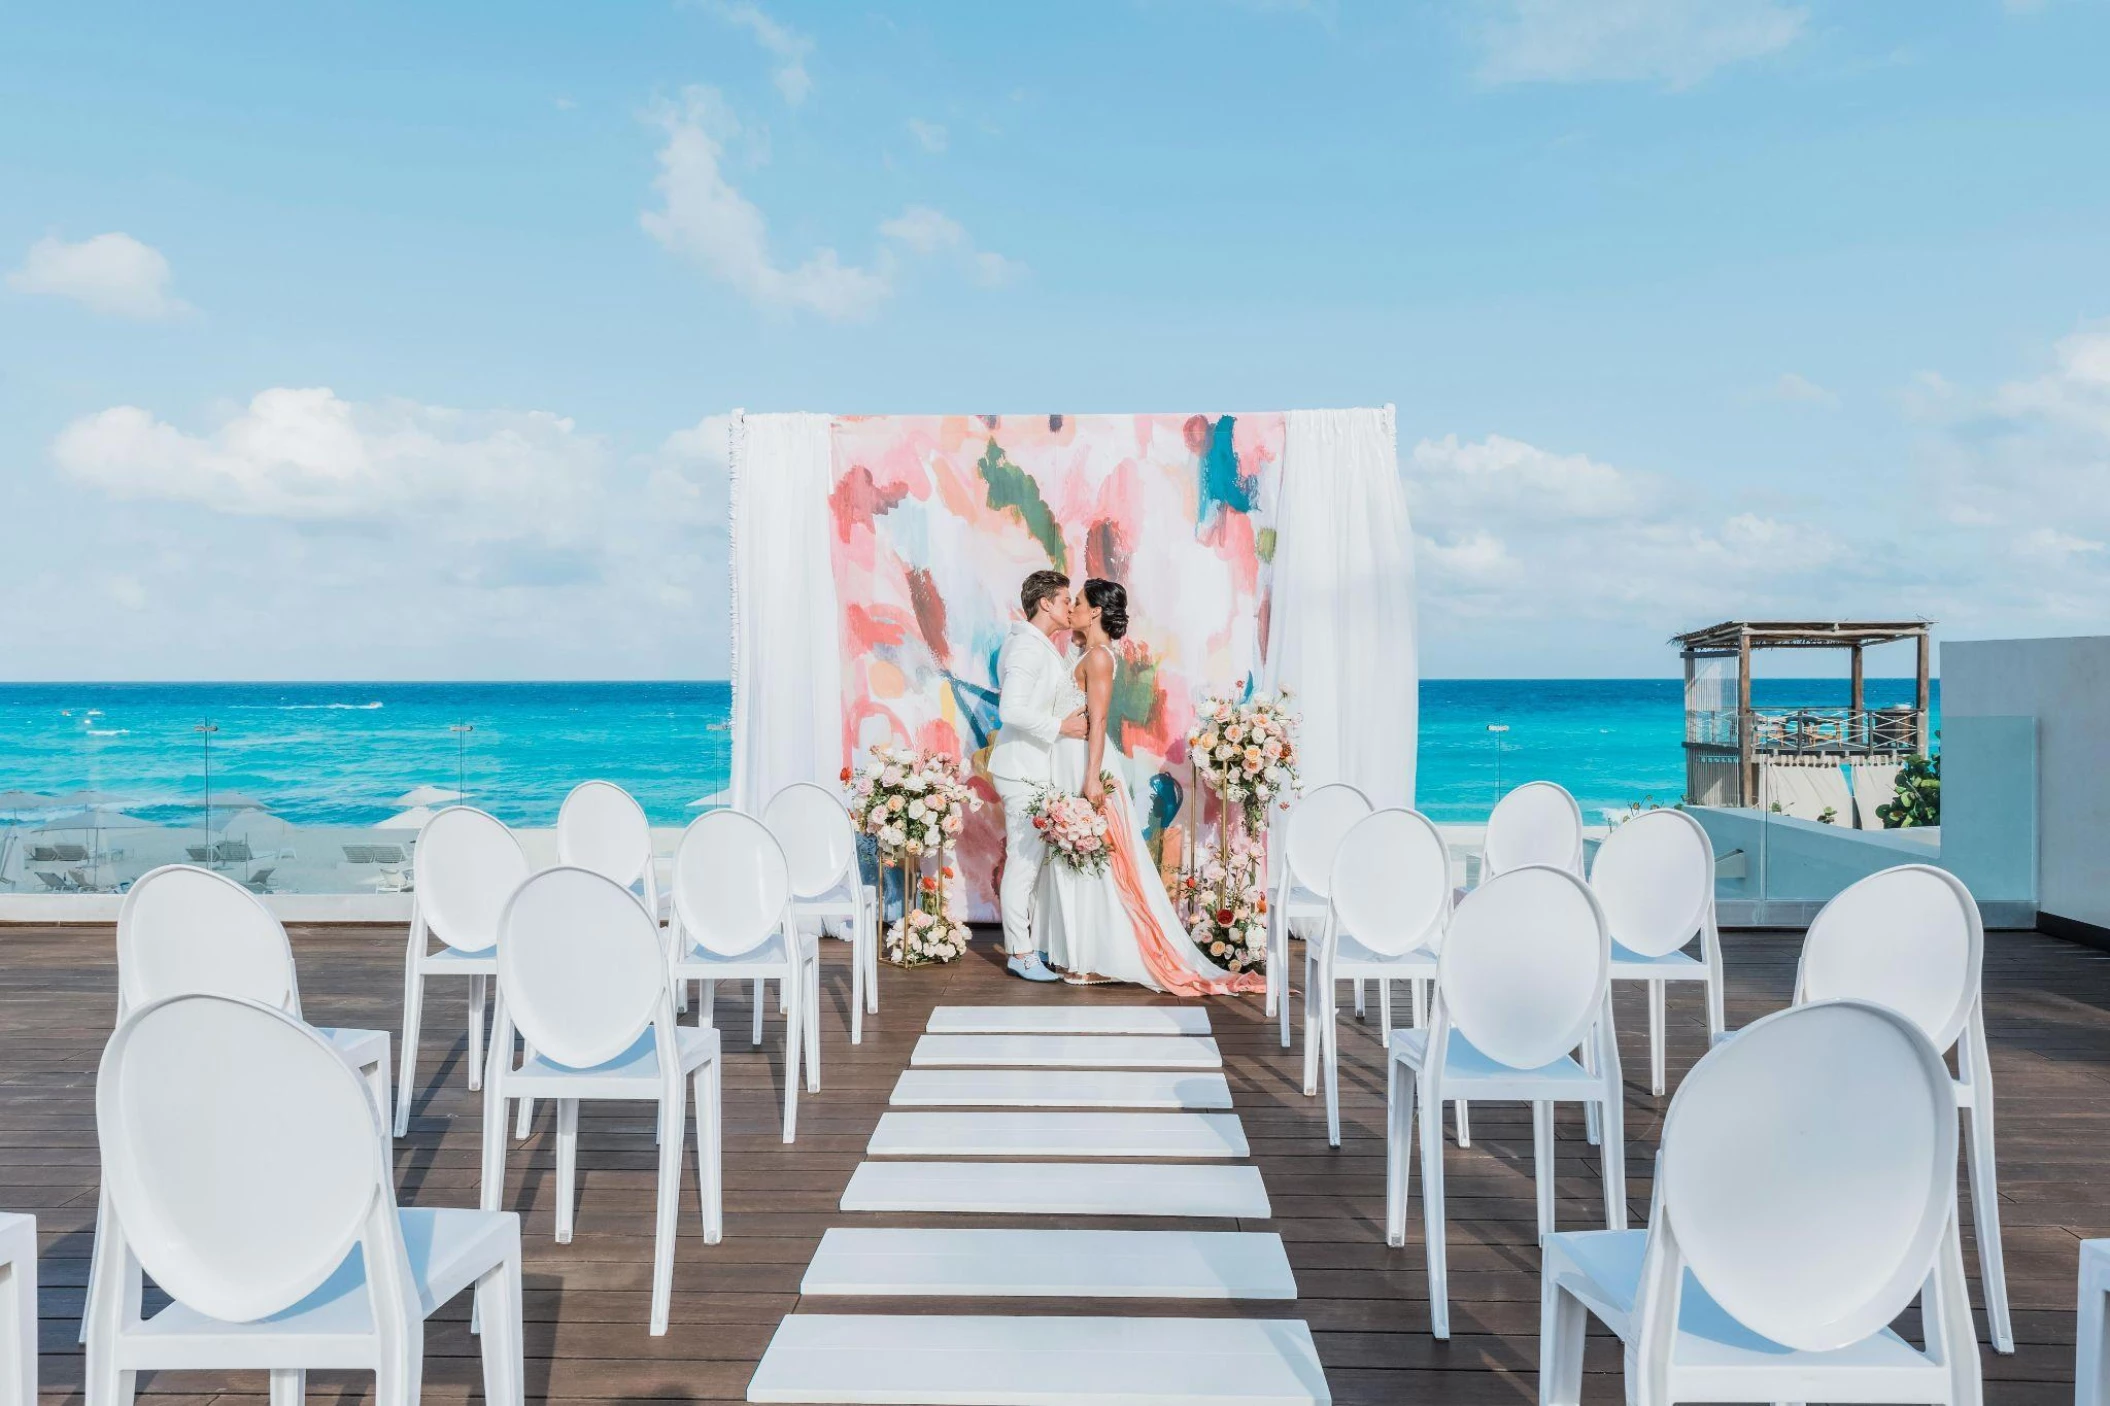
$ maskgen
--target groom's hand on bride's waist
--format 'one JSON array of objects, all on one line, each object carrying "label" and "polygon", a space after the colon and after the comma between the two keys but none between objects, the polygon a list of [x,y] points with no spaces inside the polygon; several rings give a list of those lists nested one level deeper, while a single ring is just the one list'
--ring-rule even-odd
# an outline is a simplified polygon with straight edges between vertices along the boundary
[{"label": "groom's hand on bride's waist", "polygon": [[1065,718],[1060,729],[1060,736],[1067,738],[1080,739],[1087,737],[1086,712],[1080,709]]}]

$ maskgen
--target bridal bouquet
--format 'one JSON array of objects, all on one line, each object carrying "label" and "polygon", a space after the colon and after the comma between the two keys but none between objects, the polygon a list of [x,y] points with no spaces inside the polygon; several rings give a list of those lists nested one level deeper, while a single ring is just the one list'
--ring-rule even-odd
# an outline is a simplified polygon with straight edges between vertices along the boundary
[{"label": "bridal bouquet", "polygon": [[888,960],[902,967],[951,962],[966,953],[970,932],[957,901],[954,869],[948,864],[933,875],[925,875],[915,884],[914,903],[886,932],[886,954]]},{"label": "bridal bouquet", "polygon": [[1216,849],[1205,851],[1200,863],[1184,878],[1184,895],[1190,937],[1213,961],[1234,973],[1262,969],[1267,959],[1266,851],[1261,839],[1244,832],[1234,832]]},{"label": "bridal bouquet", "polygon": [[861,771],[846,767],[840,775],[849,792],[848,808],[859,831],[872,836],[885,863],[943,850],[955,844],[968,812],[980,809],[982,802],[968,787],[964,768],[958,759],[944,752],[879,744],[870,749],[872,758]]},{"label": "bridal bouquet", "polygon": [[[1104,872],[1108,862],[1110,846],[1110,823],[1106,815],[1089,804],[1082,795],[1050,789],[1037,790],[1029,809],[1030,817],[1050,856],[1076,871],[1096,875]],[[1110,791],[1117,783],[1110,774],[1102,774],[1102,782]]]},{"label": "bridal bouquet", "polygon": [[1285,707],[1286,693],[1276,698],[1215,695],[1205,702],[1187,739],[1189,754],[1201,782],[1217,794],[1227,807],[1241,812],[1249,832],[1264,831],[1268,805],[1288,801],[1298,783],[1297,716]]}]

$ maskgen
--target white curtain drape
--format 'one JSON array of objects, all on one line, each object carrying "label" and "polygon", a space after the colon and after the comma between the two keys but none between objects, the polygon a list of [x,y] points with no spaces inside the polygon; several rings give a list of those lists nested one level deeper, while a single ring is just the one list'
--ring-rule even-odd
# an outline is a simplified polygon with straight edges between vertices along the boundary
[{"label": "white curtain drape", "polygon": [[1413,543],[1404,487],[1398,471],[1394,410],[1380,409],[1289,411],[1275,514],[1277,542],[1273,563],[1271,619],[1263,688],[1290,689],[1302,722],[1304,788],[1339,780],[1358,785],[1379,807],[1414,804],[1418,699]]},{"label": "white curtain drape", "polygon": [[842,760],[842,700],[837,598],[830,552],[829,496],[832,474],[832,419],[827,414],[734,414],[729,455],[732,595],[733,805],[756,814],[782,786],[804,780],[834,785]]}]

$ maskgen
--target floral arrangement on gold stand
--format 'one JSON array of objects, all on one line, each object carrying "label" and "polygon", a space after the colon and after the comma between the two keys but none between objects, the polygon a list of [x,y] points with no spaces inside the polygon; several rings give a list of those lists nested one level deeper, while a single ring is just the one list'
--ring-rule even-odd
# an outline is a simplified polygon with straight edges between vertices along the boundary
[{"label": "floral arrangement on gold stand", "polygon": [[960,760],[941,751],[878,744],[863,769],[845,767],[841,773],[853,822],[860,833],[872,838],[881,865],[901,867],[902,916],[884,933],[884,952],[888,960],[906,967],[950,962],[965,954],[969,933],[952,857],[967,815],[983,804],[970,788]]}]

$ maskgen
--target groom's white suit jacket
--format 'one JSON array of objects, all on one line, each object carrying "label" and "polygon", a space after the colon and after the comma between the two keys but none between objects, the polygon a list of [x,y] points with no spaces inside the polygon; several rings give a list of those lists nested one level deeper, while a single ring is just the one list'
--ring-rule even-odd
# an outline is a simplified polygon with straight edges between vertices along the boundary
[{"label": "groom's white suit jacket", "polygon": [[988,770],[993,780],[1045,784],[1052,778],[1052,752],[1066,714],[1055,711],[1073,666],[1052,641],[1029,622],[1014,621],[998,655],[999,715],[1001,730],[989,757]]}]

